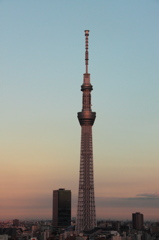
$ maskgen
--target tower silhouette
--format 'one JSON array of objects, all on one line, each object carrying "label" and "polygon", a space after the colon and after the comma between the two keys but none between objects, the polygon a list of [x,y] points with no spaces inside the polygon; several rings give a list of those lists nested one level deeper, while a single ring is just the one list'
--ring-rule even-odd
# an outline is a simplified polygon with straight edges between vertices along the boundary
[{"label": "tower silhouette", "polygon": [[93,229],[96,225],[95,201],[94,194],[94,188],[93,165],[93,157],[92,134],[92,127],[96,117],[96,113],[91,111],[91,91],[93,90],[92,86],[90,82],[90,75],[88,72],[88,59],[89,61],[88,44],[89,30],[85,30],[85,61],[86,71],[84,74],[84,78],[83,83],[81,87],[81,91],[83,92],[83,96],[82,111],[78,113],[78,119],[81,126],[81,144],[80,163],[79,186],[78,198],[77,215],[76,231],[79,233],[84,231]]}]

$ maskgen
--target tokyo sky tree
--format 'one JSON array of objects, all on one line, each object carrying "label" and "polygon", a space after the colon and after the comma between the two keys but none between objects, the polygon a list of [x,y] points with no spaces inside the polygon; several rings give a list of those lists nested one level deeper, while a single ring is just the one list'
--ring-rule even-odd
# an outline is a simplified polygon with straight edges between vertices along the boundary
[{"label": "tokyo sky tree", "polygon": [[88,52],[88,44],[89,30],[85,30],[85,61],[86,71],[84,74],[84,78],[83,83],[81,87],[81,91],[83,92],[82,111],[78,113],[78,119],[81,126],[81,143],[80,164],[79,187],[78,197],[77,218],[76,225],[76,229],[77,233],[93,229],[96,225],[95,201],[94,192],[94,188],[93,165],[93,157],[92,134],[92,127],[96,117],[96,113],[91,111],[91,91],[93,90],[92,86],[90,82],[90,75],[88,72],[88,59],[89,61]]}]

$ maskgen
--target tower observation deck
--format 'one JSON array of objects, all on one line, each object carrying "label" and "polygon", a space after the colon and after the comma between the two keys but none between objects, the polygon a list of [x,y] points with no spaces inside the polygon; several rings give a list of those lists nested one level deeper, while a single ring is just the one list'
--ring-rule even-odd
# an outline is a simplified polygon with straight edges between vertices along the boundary
[{"label": "tower observation deck", "polygon": [[88,72],[88,63],[89,59],[88,44],[89,30],[85,30],[85,63],[86,71],[84,75],[83,83],[81,87],[81,91],[83,92],[82,111],[78,113],[78,119],[81,126],[81,142],[80,163],[79,184],[78,199],[77,214],[76,229],[77,233],[93,229],[96,225],[95,199],[94,194],[94,188],[93,165],[93,157],[92,134],[92,127],[94,123],[96,117],[96,113],[91,111],[91,92],[93,88],[90,82],[90,75]]}]

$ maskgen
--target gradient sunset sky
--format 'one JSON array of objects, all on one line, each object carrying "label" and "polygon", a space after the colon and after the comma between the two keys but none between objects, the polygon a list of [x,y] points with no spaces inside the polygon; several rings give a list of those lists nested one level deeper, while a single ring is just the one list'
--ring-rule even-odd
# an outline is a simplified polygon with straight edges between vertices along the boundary
[{"label": "gradient sunset sky", "polygon": [[77,113],[82,107],[82,94],[80,90],[85,69],[84,62],[85,41],[84,30],[90,30],[89,45],[89,70],[93,87],[92,96],[92,110],[97,112],[97,116],[93,129],[95,194],[97,218],[114,219],[131,219],[132,212],[138,211],[144,214],[145,219],[159,219],[159,0],[79,0],[0,0],[0,84],[0,107],[1,111],[0,134],[0,219],[52,219],[52,191],[59,188],[71,189],[72,193],[72,216],[76,216],[80,155],[80,126],[77,119]]}]

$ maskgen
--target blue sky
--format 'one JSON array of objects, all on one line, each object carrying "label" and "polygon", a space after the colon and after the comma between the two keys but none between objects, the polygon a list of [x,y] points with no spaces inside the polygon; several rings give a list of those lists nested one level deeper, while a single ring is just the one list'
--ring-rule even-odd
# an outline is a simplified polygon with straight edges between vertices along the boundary
[{"label": "blue sky", "polygon": [[[0,41],[1,55],[0,60],[1,78],[0,98],[1,116],[0,155],[2,171],[1,178],[1,208],[5,209],[2,213],[2,218],[23,217],[34,217],[51,218],[51,212],[52,190],[62,187],[72,190],[73,202],[73,216],[76,216],[76,201],[77,197],[80,145],[80,128],[77,118],[77,113],[82,107],[82,95],[79,88],[83,81],[84,65],[84,29],[90,29],[89,48],[90,53],[89,70],[93,87],[92,96],[92,110],[98,114],[93,129],[95,181],[95,188],[97,217],[115,218],[130,218],[133,211],[142,211],[149,218],[154,218],[159,214],[157,204],[154,211],[154,203],[152,199],[158,191],[159,124],[159,47],[158,43],[159,35],[159,0],[111,0],[63,1],[21,0],[8,1],[0,0],[0,6]],[[127,204],[127,210],[123,211],[123,205],[119,206],[122,198],[124,202],[130,198],[135,199],[134,206]],[[41,216],[36,209],[36,203],[40,199]],[[116,207],[110,205],[108,201],[113,198],[116,203]],[[150,203],[143,204],[148,197]],[[22,203],[16,205],[17,200]]]}]

